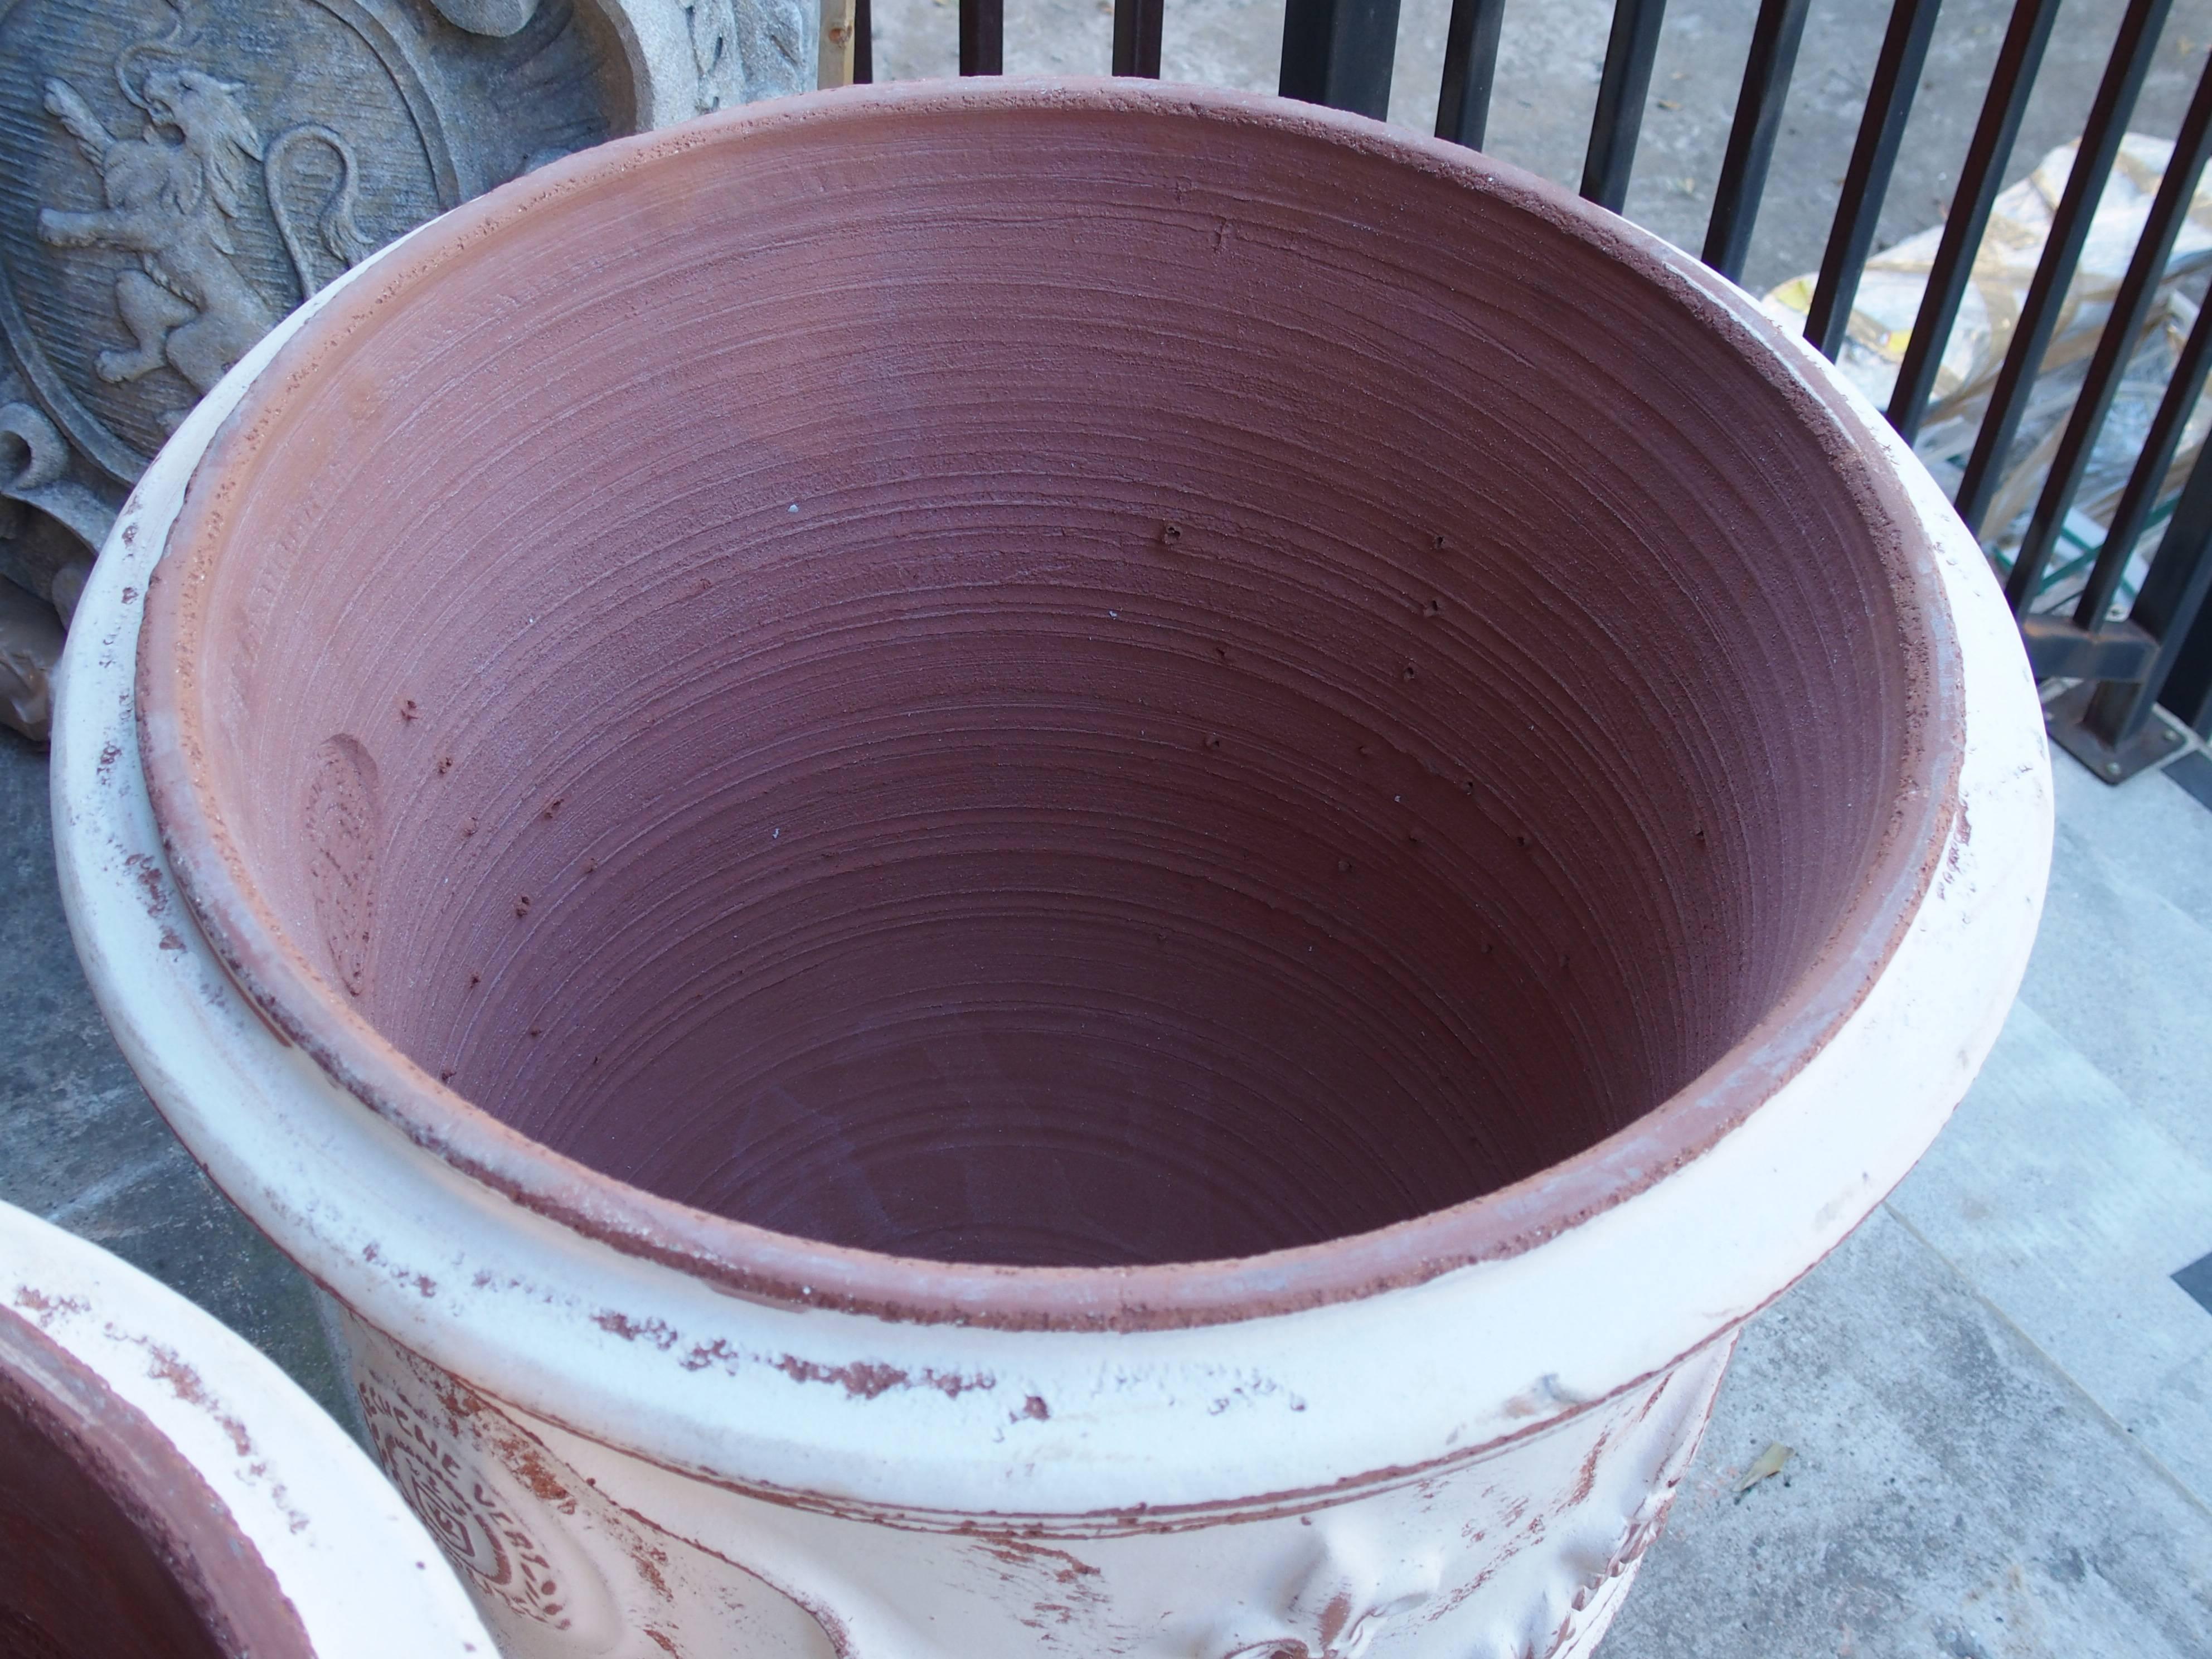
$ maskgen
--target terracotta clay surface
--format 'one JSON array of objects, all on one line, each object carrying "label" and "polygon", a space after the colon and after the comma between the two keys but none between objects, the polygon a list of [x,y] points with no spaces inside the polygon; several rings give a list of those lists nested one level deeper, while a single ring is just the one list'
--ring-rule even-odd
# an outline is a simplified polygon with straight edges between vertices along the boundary
[{"label": "terracotta clay surface", "polygon": [[149,1421],[27,1320],[0,1307],[0,1651],[11,1659],[304,1659],[313,1651],[296,1613],[250,1540],[193,1468]]},{"label": "terracotta clay surface", "polygon": [[[1158,1279],[1146,1306],[1296,1304],[1523,1246],[1651,1180],[1744,1118],[1856,1006],[1917,902],[1951,817],[1957,693],[1923,533],[1837,394],[1794,375],[1723,295],[1525,175],[1257,100],[1022,86],[855,93],[596,151],[440,221],[305,325],[210,449],[150,593],[138,689],[148,775],[173,865],[204,930],[276,1024],[415,1135],[532,1202],[781,1296],[883,1274],[829,1245],[963,1264],[1141,1268],[1378,1237],[1215,1292]],[[1072,1275],[992,1279],[1044,1321]]]}]

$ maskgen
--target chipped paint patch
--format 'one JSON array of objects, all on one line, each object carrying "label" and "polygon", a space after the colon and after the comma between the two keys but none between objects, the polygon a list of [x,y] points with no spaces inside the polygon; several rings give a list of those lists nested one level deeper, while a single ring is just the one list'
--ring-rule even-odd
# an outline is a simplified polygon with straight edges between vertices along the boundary
[{"label": "chipped paint patch", "polygon": [[14,1304],[17,1308],[30,1310],[41,1328],[46,1328],[57,1316],[82,1315],[89,1311],[90,1304],[82,1297],[70,1295],[52,1296],[28,1285],[20,1285],[15,1294]]},{"label": "chipped paint patch", "polygon": [[678,1340],[678,1333],[658,1317],[635,1322],[617,1310],[605,1310],[594,1316],[593,1322],[602,1329],[625,1340],[643,1340],[665,1352],[672,1348]]}]

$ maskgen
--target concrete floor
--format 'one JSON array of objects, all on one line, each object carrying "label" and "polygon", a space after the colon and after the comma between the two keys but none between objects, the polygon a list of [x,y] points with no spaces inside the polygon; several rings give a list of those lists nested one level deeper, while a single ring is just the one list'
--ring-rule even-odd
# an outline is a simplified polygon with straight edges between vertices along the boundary
[{"label": "concrete floor", "polygon": [[[2056,758],[2060,829],[2046,915],[2021,1000],[1975,1088],[1929,1155],[1862,1231],[1747,1331],[1705,1447],[1602,1659],[1787,1659],[1830,1654],[1877,1659],[2199,1659],[2212,1653],[2212,1315],[2172,1277],[2212,1252],[2212,811],[2165,775],[2112,791],[2063,754]],[[1734,1492],[1747,1466],[1774,1442],[1794,1448],[1784,1477]]]},{"label": "concrete floor", "polygon": [[343,1420],[352,1422],[311,1300],[307,1282],[252,1225],[222,1199],[160,1118],[114,1045],[82,975],[64,918],[54,869],[46,751],[0,728],[0,1007],[8,1011],[8,1035],[0,1043],[0,1198],[89,1239],[176,1288],[259,1346]]},{"label": "concrete floor", "polygon": [[[1863,1231],[1749,1328],[1675,1515],[1603,1651],[1607,1659],[2204,1659],[2212,1655],[2212,1315],[2172,1277],[2212,1253],[2212,810],[2175,781],[2187,777],[2212,801],[2212,761],[2109,791],[2061,756],[2058,866],[2024,996],[1981,1080],[1931,1155]],[[254,1340],[329,1406],[337,1388],[302,1280],[211,1188],[160,1122],[108,1039],[79,975],[54,893],[43,755],[0,732],[0,1004],[13,1014],[0,1065],[0,1198],[50,1217],[170,1282]],[[1875,0],[1817,0],[1747,280],[1758,289],[1816,264],[1886,7]],[[1755,0],[1674,0],[1630,213],[1688,246],[1700,240]],[[1509,9],[1492,130],[1495,151],[1572,182],[1603,52],[1607,0],[1524,0]],[[2009,0],[1950,0],[1883,228],[1891,240],[1939,217]],[[1164,52],[1170,76],[1272,90],[1279,40],[1279,0],[1175,0]],[[2080,127],[2122,0],[2068,0],[2011,176]],[[1103,71],[1111,15],[1095,0],[1009,0],[1006,57],[1014,71]],[[875,0],[881,76],[949,72],[956,13],[950,0]],[[2135,126],[2170,135],[2212,38],[2212,0],[2179,0]],[[1406,0],[1393,119],[1427,125],[1449,0]],[[1793,1449],[1782,1475],[1736,1492],[1746,1468],[1773,1443]]]}]

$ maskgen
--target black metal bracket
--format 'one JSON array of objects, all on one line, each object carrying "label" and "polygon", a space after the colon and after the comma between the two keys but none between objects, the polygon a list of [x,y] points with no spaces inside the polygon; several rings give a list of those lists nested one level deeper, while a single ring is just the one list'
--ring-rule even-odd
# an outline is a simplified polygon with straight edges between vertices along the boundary
[{"label": "black metal bracket", "polygon": [[2045,706],[2046,727],[2052,740],[2106,783],[2116,786],[2172,756],[2188,744],[2188,733],[2161,714],[2156,714],[2117,745],[2110,744],[2084,720],[2100,687],[2094,682],[2082,682]]},{"label": "black metal bracket", "polygon": [[2032,671],[2039,682],[2063,679],[2140,683],[2147,678],[2159,647],[2159,639],[2128,620],[2113,620],[2094,630],[2062,617],[2033,614],[2019,620]]}]

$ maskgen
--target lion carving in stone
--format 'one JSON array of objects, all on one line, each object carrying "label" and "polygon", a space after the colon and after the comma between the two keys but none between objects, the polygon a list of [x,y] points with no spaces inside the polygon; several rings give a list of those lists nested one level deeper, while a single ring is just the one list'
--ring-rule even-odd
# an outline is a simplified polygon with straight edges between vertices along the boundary
[{"label": "lion carving in stone", "polygon": [[145,115],[139,136],[117,138],[69,82],[54,78],[45,84],[45,107],[60,121],[100,177],[106,206],[92,211],[42,210],[38,234],[51,246],[117,248],[137,254],[140,268],[124,272],[114,283],[117,308],[134,344],[98,353],[94,368],[110,384],[134,380],[167,363],[203,395],[271,327],[281,313],[239,267],[232,228],[249,208],[257,171],[304,296],[316,287],[309,257],[284,203],[281,176],[284,155],[295,145],[312,142],[328,145],[339,157],[340,177],[317,227],[324,249],[343,266],[353,264],[374,246],[353,223],[356,167],[349,147],[326,127],[296,125],[266,147],[238,100],[241,87],[191,68],[161,66],[125,91]]}]

